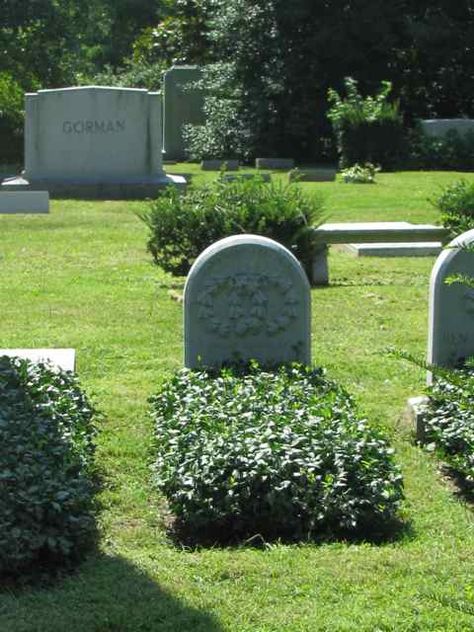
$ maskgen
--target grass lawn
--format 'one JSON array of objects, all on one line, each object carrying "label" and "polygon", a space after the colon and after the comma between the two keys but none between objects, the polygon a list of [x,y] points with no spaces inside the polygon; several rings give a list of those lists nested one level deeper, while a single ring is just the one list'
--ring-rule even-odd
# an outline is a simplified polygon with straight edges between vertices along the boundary
[{"label": "grass lawn", "polygon": [[[135,215],[142,202],[52,201],[50,216],[0,216],[0,297],[2,308],[0,347],[74,347],[77,351],[77,368],[83,384],[105,414],[100,435],[98,458],[105,473],[100,549],[60,584],[19,590],[0,589],[0,632],[237,631],[241,632],[320,631],[465,631],[474,629],[474,522],[472,508],[456,495],[450,482],[439,474],[437,461],[412,444],[411,431],[402,417],[407,397],[421,392],[425,377],[421,370],[382,354],[390,344],[423,356],[426,347],[428,280],[434,258],[358,259],[334,250],[330,253],[331,287],[312,290],[313,360],[327,367],[329,376],[342,382],[356,397],[362,412],[389,431],[403,470],[407,497],[403,512],[407,528],[395,541],[382,544],[334,542],[320,545],[272,545],[262,550],[243,548],[188,550],[174,547],[163,528],[162,503],[149,484],[152,427],[147,415],[147,399],[182,361],[182,307],[169,294],[181,290],[183,279],[174,279],[153,266],[145,250],[146,228]],[[437,212],[426,200],[462,174],[409,172],[377,175],[377,185],[349,185],[342,182],[300,185],[324,195],[329,219],[336,221],[352,220],[438,222]],[[216,175],[199,173],[188,165],[172,165],[169,172],[195,172],[197,184]]]}]

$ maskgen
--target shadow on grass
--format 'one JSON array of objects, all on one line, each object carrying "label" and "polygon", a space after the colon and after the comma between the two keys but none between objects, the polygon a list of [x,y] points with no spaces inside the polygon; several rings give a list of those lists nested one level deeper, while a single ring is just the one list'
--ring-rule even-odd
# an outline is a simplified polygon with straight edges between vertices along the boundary
[{"label": "shadow on grass", "polygon": [[206,612],[192,607],[177,599],[140,568],[120,557],[110,557],[103,555],[96,555],[88,559],[72,574],[56,581],[53,585],[24,588],[19,592],[11,588],[0,592],[0,629],[4,632],[65,632],[221,632],[222,628],[214,617]]},{"label": "shadow on grass", "polygon": [[442,477],[446,480],[448,484],[452,489],[455,497],[464,502],[474,511],[474,482],[466,480],[465,475],[447,464],[441,464],[439,469]]},{"label": "shadow on grass", "polygon": [[395,518],[379,526],[372,526],[368,525],[358,530],[332,530],[328,529],[316,534],[312,534],[307,537],[295,537],[290,534],[282,534],[262,531],[251,535],[244,533],[236,533],[228,523],[209,527],[200,530],[177,521],[169,521],[167,528],[167,533],[170,540],[176,547],[192,549],[207,548],[245,548],[270,549],[275,545],[319,545],[333,543],[361,544],[366,543],[380,546],[404,540],[409,541],[415,538],[415,532],[411,522]]}]

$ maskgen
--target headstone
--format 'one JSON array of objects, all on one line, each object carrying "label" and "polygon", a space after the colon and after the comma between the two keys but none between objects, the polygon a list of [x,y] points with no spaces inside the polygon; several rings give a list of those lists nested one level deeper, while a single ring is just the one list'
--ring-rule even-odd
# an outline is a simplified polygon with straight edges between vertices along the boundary
[{"label": "headstone", "polygon": [[464,136],[468,132],[474,132],[474,119],[457,118],[459,119],[426,119],[420,121],[421,127],[424,133],[429,136],[440,138],[445,136],[448,131],[456,131],[460,136]]},{"label": "headstone", "polygon": [[474,289],[462,283],[447,284],[445,280],[454,275],[466,275],[474,278],[474,250],[466,249],[466,246],[474,248],[474,229],[464,233],[451,242],[437,259],[431,275],[430,286],[429,314],[428,353],[428,363],[444,367],[454,367],[466,359],[474,355]]},{"label": "headstone", "polygon": [[27,359],[33,362],[47,362],[60,368],[67,371],[75,371],[75,350],[65,348],[63,349],[0,349],[0,356],[18,357],[23,359]]},{"label": "headstone", "polygon": [[255,180],[268,183],[271,182],[271,174],[267,173],[245,173],[241,174],[223,174],[221,179],[228,182],[232,182],[246,180]]},{"label": "headstone", "polygon": [[327,168],[300,168],[292,169],[289,173],[289,181],[314,182],[328,182],[335,181],[337,169],[329,167]]},{"label": "headstone", "polygon": [[187,124],[202,125],[204,121],[202,91],[193,84],[201,79],[201,68],[197,66],[173,66],[165,73],[163,81],[164,125],[164,156],[166,160],[183,160],[186,156],[185,146],[183,136],[183,125]]},{"label": "headstone", "polygon": [[201,161],[201,169],[207,171],[219,170],[224,169],[227,171],[234,171],[239,169],[239,161],[234,159],[209,159]]},{"label": "headstone", "polygon": [[0,190],[0,214],[33,213],[49,213],[49,193],[46,191],[4,191]]},{"label": "headstone", "polygon": [[257,169],[273,169],[277,170],[279,169],[284,170],[293,169],[295,164],[293,159],[289,158],[256,158],[255,164]]},{"label": "headstone", "polygon": [[210,246],[197,258],[190,271],[185,285],[184,300],[185,366],[195,368],[202,366],[215,367],[225,363],[255,359],[263,365],[296,361],[309,364],[311,360],[310,349],[310,289],[304,270],[292,253],[279,243],[265,237],[253,235],[239,235],[223,239]]},{"label": "headstone", "polygon": [[26,96],[25,143],[25,169],[22,177],[4,180],[1,190],[49,190],[52,197],[137,198],[154,196],[159,187],[169,184],[185,185],[181,178],[165,175],[162,169],[161,103],[159,94],[140,89],[92,86],[38,91]]}]

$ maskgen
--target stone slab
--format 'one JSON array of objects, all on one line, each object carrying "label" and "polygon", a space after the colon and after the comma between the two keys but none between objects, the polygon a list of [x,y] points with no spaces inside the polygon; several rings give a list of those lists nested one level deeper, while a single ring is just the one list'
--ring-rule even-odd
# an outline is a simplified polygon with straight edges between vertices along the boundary
[{"label": "stone slab", "polygon": [[264,182],[271,182],[271,174],[267,173],[259,173],[255,174],[251,173],[244,174],[222,174],[222,180],[231,182],[238,180],[253,180],[257,179]]},{"label": "stone slab", "polygon": [[312,169],[298,168],[290,171],[288,175],[290,182],[296,181],[301,182],[328,182],[335,181],[337,170],[332,168],[316,168]]},{"label": "stone slab", "polygon": [[0,214],[35,213],[49,213],[49,193],[46,191],[5,191],[0,188]]},{"label": "stone slab", "polygon": [[284,170],[293,169],[295,165],[294,159],[288,158],[266,158],[256,158],[255,165],[257,169],[265,169]]},{"label": "stone slab", "polygon": [[220,170],[225,168],[226,171],[234,171],[239,169],[239,161],[232,159],[226,159],[222,160],[218,159],[211,159],[207,160],[203,160],[201,163],[201,169],[206,171],[211,170]]},{"label": "stone slab", "polygon": [[7,179],[1,183],[0,196],[6,191],[24,192],[34,190],[48,191],[51,198],[56,199],[127,200],[155,198],[161,188],[171,185],[183,189],[186,185],[186,178],[180,175],[163,174],[163,175],[147,182],[116,182],[92,183],[42,180],[31,182],[23,177]]},{"label": "stone slab", "polygon": [[68,348],[61,348],[59,349],[0,349],[0,356],[5,355],[10,357],[14,356],[30,360],[33,362],[48,362],[66,371],[75,371],[75,350]]},{"label": "stone slab", "polygon": [[164,156],[166,160],[182,160],[186,158],[186,152],[183,134],[183,126],[187,124],[200,125],[204,124],[205,120],[203,109],[203,92],[194,84],[202,78],[202,69],[198,66],[185,65],[181,66],[173,66],[164,74],[163,83],[163,104]]},{"label": "stone slab", "polygon": [[426,119],[420,121],[421,127],[424,133],[429,136],[440,138],[445,136],[448,131],[456,131],[460,136],[464,136],[467,132],[474,132],[474,119],[457,118],[459,119]]},{"label": "stone slab", "polygon": [[318,242],[330,244],[337,243],[408,242],[429,241],[443,241],[448,233],[443,227],[427,224],[412,224],[408,222],[348,222],[346,223],[325,223],[315,229],[315,237]]},{"label": "stone slab", "polygon": [[[462,234],[452,241],[448,245],[439,256],[433,268],[430,280],[429,305],[428,346],[427,362],[431,365],[446,367],[455,367],[474,354],[474,289],[463,283],[446,284],[446,280],[455,275],[459,275],[474,278],[474,229]],[[432,375],[428,375],[429,383]]]},{"label": "stone slab", "polygon": [[255,235],[238,235],[219,240],[204,251],[195,261],[187,278],[184,291],[184,326],[185,366],[192,368],[221,366],[226,363],[255,360],[264,365],[295,361],[310,364],[311,343],[310,290],[305,272],[293,254],[282,245],[270,239]]},{"label": "stone slab", "polygon": [[378,257],[408,257],[431,256],[438,256],[442,249],[442,242],[386,242],[384,243],[369,243],[347,244],[341,244],[341,248],[353,255],[357,257],[371,256]]}]

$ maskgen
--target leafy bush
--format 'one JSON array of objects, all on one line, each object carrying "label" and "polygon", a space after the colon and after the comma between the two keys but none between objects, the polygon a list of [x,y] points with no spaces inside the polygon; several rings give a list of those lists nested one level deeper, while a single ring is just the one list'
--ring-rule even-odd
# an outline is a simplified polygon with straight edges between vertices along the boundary
[{"label": "leafy bush", "polygon": [[441,219],[443,224],[453,235],[457,235],[474,228],[474,182],[469,183],[462,179],[447,186],[438,197],[432,201],[433,205],[437,207],[441,213]]},{"label": "leafy bush", "polygon": [[23,150],[23,100],[24,96],[23,91],[19,84],[13,79],[11,75],[5,72],[0,72],[0,163],[4,163],[21,162]]},{"label": "leafy bush", "polygon": [[156,264],[175,275],[185,275],[198,255],[207,247],[219,239],[238,233],[250,233],[264,235],[281,243],[291,250],[309,273],[315,248],[312,227],[321,221],[322,203],[319,198],[306,196],[297,184],[265,183],[259,178],[227,182],[223,179],[199,188],[190,188],[182,195],[173,188],[166,188],[157,199],[151,202],[148,211],[139,215],[151,231],[147,246]]},{"label": "leafy bush", "polygon": [[433,445],[457,472],[463,475],[468,483],[474,487],[474,362],[467,368],[454,371],[445,371],[442,377],[437,377],[433,384],[428,389],[429,401],[424,418],[425,441]]},{"label": "leafy bush", "polygon": [[370,183],[375,183],[375,174],[381,169],[370,163],[360,164],[357,163],[353,166],[341,171],[342,180],[346,183],[360,183],[365,184]]},{"label": "leafy bush", "polygon": [[442,137],[437,137],[426,135],[421,128],[414,128],[409,136],[409,163],[411,168],[418,169],[425,169],[448,170],[470,171],[474,170],[474,132],[470,131],[461,136],[456,130],[450,130]]},{"label": "leafy bush", "polygon": [[322,370],[293,365],[270,372],[251,365],[248,374],[227,368],[213,375],[203,371],[180,370],[152,400],[158,454],[155,466],[155,482],[166,497],[177,520],[177,527],[195,534],[196,538],[209,536],[224,540],[251,536],[258,533],[265,537],[285,537],[304,539],[328,532],[357,532],[377,529],[393,519],[403,496],[401,476],[385,439],[364,420],[357,417],[352,400],[342,388],[325,378]]},{"label": "leafy bush", "polygon": [[2,356],[0,363],[0,573],[19,573],[26,567],[43,561],[62,562],[74,559],[89,542],[94,530],[93,438],[96,432],[92,420],[94,411],[73,375],[52,368],[46,365]]},{"label": "leafy bush", "polygon": [[392,87],[391,83],[387,81],[382,81],[381,88],[375,96],[362,97],[358,90],[357,81],[351,78],[345,78],[347,97],[343,100],[334,89],[328,89],[328,101],[330,105],[327,115],[331,122],[337,139],[341,168],[346,168],[357,163],[369,162],[379,164],[385,169],[394,168],[400,161],[404,152],[404,134],[402,121],[398,108],[398,103],[389,103],[388,96]]}]

